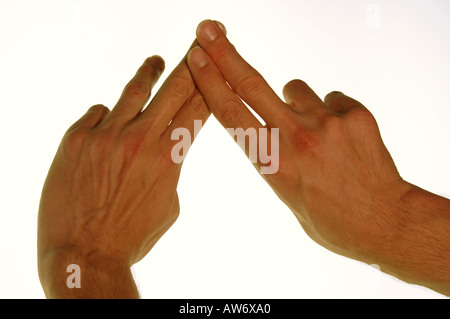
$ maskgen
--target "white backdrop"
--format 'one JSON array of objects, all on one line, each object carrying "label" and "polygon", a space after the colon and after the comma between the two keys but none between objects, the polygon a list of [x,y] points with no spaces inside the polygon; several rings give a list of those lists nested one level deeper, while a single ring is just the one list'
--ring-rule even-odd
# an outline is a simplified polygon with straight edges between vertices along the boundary
[{"label": "white backdrop", "polygon": [[[160,54],[166,60],[166,71],[154,92],[184,55],[194,38],[197,24],[208,17],[225,23],[230,39],[247,61],[260,71],[280,96],[283,85],[293,78],[303,79],[323,98],[328,91],[339,90],[359,100],[369,108],[376,117],[384,140],[403,178],[435,193],[450,197],[450,104],[450,52],[449,23],[450,1],[327,0],[312,1],[241,1],[38,1],[0,0],[0,246],[0,298],[43,298],[36,267],[36,223],[40,192],[50,164],[65,130],[92,105],[100,103],[113,107],[122,89],[145,58],[154,54]],[[143,298],[440,298],[444,296],[421,287],[405,284],[366,265],[334,254],[320,247],[307,237],[292,214],[265,183],[219,123],[211,116],[191,149],[183,167],[179,185],[181,212],[179,219],[142,262],[134,266],[133,271]]]}]

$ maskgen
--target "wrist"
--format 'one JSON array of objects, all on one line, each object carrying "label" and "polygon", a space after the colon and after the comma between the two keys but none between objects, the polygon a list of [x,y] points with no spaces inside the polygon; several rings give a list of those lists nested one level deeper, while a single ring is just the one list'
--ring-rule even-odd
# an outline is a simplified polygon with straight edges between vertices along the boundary
[{"label": "wrist", "polygon": [[95,299],[102,298],[138,298],[139,295],[132,276],[129,264],[118,259],[107,257],[81,254],[72,250],[62,250],[62,249],[48,254],[38,259],[39,274],[40,280],[45,293],[48,298],[91,298]]},{"label": "wrist", "polygon": [[409,283],[425,286],[442,293],[449,294],[450,280],[450,267],[447,262],[450,258],[450,242],[447,237],[450,230],[450,201],[406,182],[407,191],[402,194],[401,199],[396,205],[392,205],[393,209],[389,212],[391,221],[390,225],[383,234],[384,241],[373,251],[371,263],[378,264],[381,270]]}]

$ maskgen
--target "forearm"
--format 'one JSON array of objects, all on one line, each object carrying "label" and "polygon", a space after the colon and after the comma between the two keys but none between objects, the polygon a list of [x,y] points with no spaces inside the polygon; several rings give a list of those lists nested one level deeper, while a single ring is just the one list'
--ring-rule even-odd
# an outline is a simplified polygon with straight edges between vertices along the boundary
[{"label": "forearm", "polygon": [[431,193],[414,186],[403,198],[402,208],[397,210],[393,215],[395,228],[386,238],[386,242],[378,247],[373,263],[379,264],[381,270],[409,283],[424,286],[450,297],[450,200]]},{"label": "forearm", "polygon": [[90,261],[67,254],[60,254],[57,256],[50,256],[43,260],[39,260],[39,272],[41,283],[47,298],[56,299],[136,299],[140,297],[132,275],[130,268],[126,265],[113,260]]}]

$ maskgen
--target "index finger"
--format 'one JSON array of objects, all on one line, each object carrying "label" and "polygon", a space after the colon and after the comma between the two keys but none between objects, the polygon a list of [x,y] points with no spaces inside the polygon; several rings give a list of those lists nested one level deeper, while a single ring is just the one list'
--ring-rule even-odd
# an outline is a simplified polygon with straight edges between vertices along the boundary
[{"label": "index finger", "polygon": [[203,96],[207,104],[218,120],[225,128],[259,128],[263,126],[226,83],[217,67],[203,49],[199,47],[195,47],[189,52],[188,59],[188,64],[193,77],[199,90]]},{"label": "index finger", "polygon": [[200,23],[197,29],[197,39],[202,48],[207,52],[209,56],[215,63],[223,77],[235,92],[239,96],[262,117],[265,122],[272,126],[276,126],[280,117],[280,109],[284,109],[285,105],[260,74],[249,64],[241,57],[234,47],[225,36],[218,24],[210,20],[205,20]]}]

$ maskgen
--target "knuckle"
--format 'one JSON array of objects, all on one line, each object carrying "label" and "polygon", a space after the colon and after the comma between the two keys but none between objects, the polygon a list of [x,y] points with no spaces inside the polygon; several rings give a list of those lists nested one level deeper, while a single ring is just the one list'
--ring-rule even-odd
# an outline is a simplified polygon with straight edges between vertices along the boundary
[{"label": "knuckle", "polygon": [[322,125],[324,129],[324,131],[329,132],[333,135],[341,134],[342,133],[344,129],[344,125],[342,119],[342,118],[337,115],[331,114],[327,114],[322,117]]},{"label": "knuckle", "polygon": [[97,104],[92,106],[91,106],[83,116],[77,121],[71,125],[67,131],[67,133],[68,133],[80,127],[80,126],[84,126],[86,128],[95,126],[94,122],[90,120],[93,118],[98,118],[98,113],[104,113],[109,112],[108,108],[102,104]]},{"label": "knuckle", "polygon": [[111,155],[111,154],[117,146],[117,130],[112,128],[104,129],[91,129],[78,128],[66,133],[61,144],[64,153],[71,158],[87,155],[97,160],[101,161]]},{"label": "knuckle", "polygon": [[148,128],[144,127],[131,127],[121,133],[120,140],[124,153],[128,156],[134,156],[142,150],[144,149],[143,144],[144,146],[147,140],[147,136]]},{"label": "knuckle", "polygon": [[169,79],[169,91],[177,95],[182,97],[185,96],[189,96],[192,92],[194,87],[192,82],[187,80],[186,78],[179,76],[174,76]]},{"label": "knuckle", "polygon": [[191,98],[190,103],[191,105],[194,110],[195,113],[201,115],[199,116],[204,116],[209,115],[210,112],[208,107],[202,96],[200,94],[196,94]]},{"label": "knuckle", "polygon": [[115,130],[111,128],[110,129],[100,130],[97,131],[92,135],[91,140],[91,145],[93,149],[97,149],[101,152],[105,150],[110,148],[111,146],[115,144],[115,139],[116,137]]},{"label": "knuckle", "polygon": [[146,82],[139,80],[133,80],[127,85],[125,89],[125,93],[128,95],[141,97],[141,96],[145,97],[150,95],[150,88],[147,84]]},{"label": "knuckle", "polygon": [[225,123],[229,125],[232,124],[240,124],[242,121],[240,109],[241,105],[239,105],[239,103],[233,99],[234,100],[229,100],[223,103],[222,102],[222,107],[217,111],[218,115]]},{"label": "knuckle", "polygon": [[346,115],[347,119],[354,123],[366,126],[370,126],[376,124],[375,119],[371,113],[366,108],[358,106],[354,106],[347,111]]},{"label": "knuckle", "polygon": [[257,95],[261,94],[263,90],[265,85],[265,81],[258,73],[254,73],[254,74],[249,75],[240,80],[238,84],[236,86],[236,93],[241,96],[246,96]]},{"label": "knuckle", "polygon": [[237,54],[237,52],[234,46],[234,45],[231,44],[227,46],[222,46],[218,48],[213,57],[213,59],[216,63],[218,65],[226,65],[230,58],[230,56]]},{"label": "knuckle", "polygon": [[284,107],[280,108],[279,116],[280,120],[282,126],[287,128],[288,130],[293,129],[297,126],[299,125],[298,122],[298,113],[289,108],[285,108]]},{"label": "knuckle", "polygon": [[66,133],[63,140],[63,145],[64,143],[65,148],[72,150],[76,150],[80,149],[81,145],[86,141],[89,135],[89,131],[87,129],[79,128],[79,127],[71,130]]},{"label": "knuckle", "polygon": [[295,133],[301,128],[301,124],[299,121],[299,117],[294,112],[290,111],[291,112],[285,112],[282,115],[281,119],[283,124],[283,128],[289,136],[291,136]]}]

